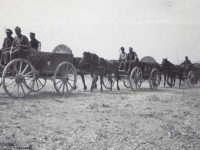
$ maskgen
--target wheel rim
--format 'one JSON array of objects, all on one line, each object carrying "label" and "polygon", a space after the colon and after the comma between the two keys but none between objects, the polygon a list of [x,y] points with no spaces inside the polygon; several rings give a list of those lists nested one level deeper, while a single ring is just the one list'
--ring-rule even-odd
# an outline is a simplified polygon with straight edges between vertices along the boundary
[{"label": "wheel rim", "polygon": [[38,91],[42,90],[46,83],[46,79],[42,78],[36,78],[35,85],[33,91]]},{"label": "wheel rim", "polygon": [[123,83],[126,88],[130,88],[130,82],[128,78],[123,78]]},{"label": "wheel rim", "polygon": [[31,92],[34,86],[35,82],[35,74],[33,66],[28,62],[24,60],[20,59],[16,59],[12,61],[5,67],[2,78],[3,82],[3,87],[6,93],[11,97],[15,98],[24,97]]},{"label": "wheel rim", "polygon": [[[106,89],[110,89],[111,85],[111,83],[107,76],[104,76],[103,79],[103,85]],[[116,78],[111,78],[112,80],[112,87],[114,85],[115,79]]]},{"label": "wheel rim", "polygon": [[150,80],[149,81],[150,87],[152,90],[157,89],[160,84],[160,74],[158,70],[159,69],[154,68],[151,73],[150,76]]},{"label": "wheel rim", "polygon": [[140,89],[142,82],[143,77],[141,69],[139,67],[135,67],[132,71],[130,77],[130,83],[131,89],[134,91],[138,91],[136,90]]},{"label": "wheel rim", "polygon": [[54,83],[54,87],[58,94],[63,95],[66,93],[70,92],[75,89],[77,78],[77,73],[75,68],[71,63],[67,62],[64,62],[60,64],[56,69],[54,74],[54,78],[53,83]]},{"label": "wheel rim", "polygon": [[190,71],[188,74],[187,79],[187,83],[189,87],[193,87],[195,82],[196,78],[194,71]]}]

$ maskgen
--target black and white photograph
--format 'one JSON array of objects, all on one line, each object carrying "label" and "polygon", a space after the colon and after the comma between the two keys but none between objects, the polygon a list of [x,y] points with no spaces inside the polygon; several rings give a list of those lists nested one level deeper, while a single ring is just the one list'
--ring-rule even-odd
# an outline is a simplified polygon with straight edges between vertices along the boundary
[{"label": "black and white photograph", "polygon": [[0,122],[0,150],[200,150],[200,14],[200,0],[0,0]]}]

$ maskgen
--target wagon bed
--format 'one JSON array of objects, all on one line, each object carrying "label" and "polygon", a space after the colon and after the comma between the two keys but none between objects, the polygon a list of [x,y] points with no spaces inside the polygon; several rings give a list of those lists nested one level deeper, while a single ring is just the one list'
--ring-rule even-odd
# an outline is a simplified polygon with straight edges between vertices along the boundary
[{"label": "wagon bed", "polygon": [[6,93],[13,98],[24,97],[32,91],[39,91],[45,86],[47,78],[48,79],[52,80],[55,89],[57,93],[63,95],[73,90],[76,84],[77,76],[76,70],[73,64],[73,54],[65,53],[38,52],[30,51],[24,51],[18,58],[11,61],[5,67],[1,67],[0,71],[2,75],[3,87]]}]

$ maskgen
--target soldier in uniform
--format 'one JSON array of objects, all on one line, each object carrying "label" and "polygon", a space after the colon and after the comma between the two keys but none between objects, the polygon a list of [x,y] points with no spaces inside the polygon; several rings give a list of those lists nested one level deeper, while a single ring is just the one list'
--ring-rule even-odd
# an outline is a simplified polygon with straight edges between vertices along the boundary
[{"label": "soldier in uniform", "polygon": [[31,39],[30,43],[33,50],[38,51],[39,49],[37,48],[40,48],[41,42],[38,41],[35,37],[35,33],[32,33],[31,31],[30,35],[30,39]]},{"label": "soldier in uniform", "polygon": [[14,38],[12,36],[12,32],[13,34],[12,30],[8,29],[6,29],[6,34],[7,36],[4,40],[2,48],[0,51],[1,64],[5,65],[4,62],[4,54],[7,50],[9,52],[11,48],[11,46],[13,42]]}]

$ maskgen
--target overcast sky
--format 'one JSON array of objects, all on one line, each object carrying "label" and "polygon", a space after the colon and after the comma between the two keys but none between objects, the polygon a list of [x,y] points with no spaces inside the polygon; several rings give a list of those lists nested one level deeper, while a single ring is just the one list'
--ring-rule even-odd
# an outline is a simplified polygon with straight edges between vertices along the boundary
[{"label": "overcast sky", "polygon": [[[187,55],[191,61],[200,60],[200,1],[194,0],[108,0],[0,0],[1,7],[0,12],[0,42],[3,43],[5,36],[4,26],[13,30],[17,26],[21,27],[22,33],[28,37],[30,32],[35,32],[38,40],[42,42],[42,51],[46,51],[50,52],[59,44],[64,44],[71,48],[75,56],[82,56],[83,51],[89,51],[107,59],[118,59],[120,46],[124,46],[127,53],[128,51],[128,47],[133,47],[133,49],[138,55],[140,59],[145,56],[153,56],[159,64],[163,58],[167,58],[174,63],[180,63],[184,58]],[[14,32],[12,36],[16,36]]]}]

